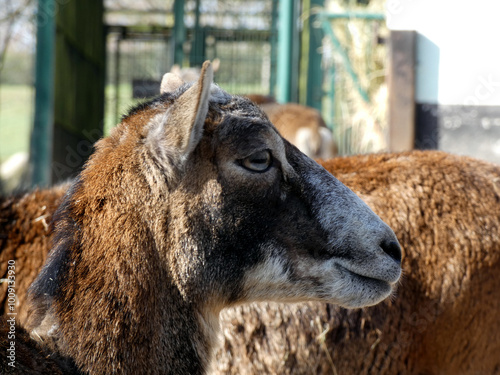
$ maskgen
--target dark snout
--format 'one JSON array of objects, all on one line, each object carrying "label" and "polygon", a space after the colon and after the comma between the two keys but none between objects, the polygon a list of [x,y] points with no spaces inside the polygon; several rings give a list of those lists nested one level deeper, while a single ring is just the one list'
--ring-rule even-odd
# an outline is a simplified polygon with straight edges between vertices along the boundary
[{"label": "dark snout", "polygon": [[395,261],[398,263],[401,263],[402,255],[401,248],[399,244],[396,240],[390,239],[385,239],[381,242],[380,246],[385,253]]},{"label": "dark snout", "polygon": [[333,258],[338,258],[338,264],[353,273],[392,284],[398,281],[401,274],[401,264],[402,254],[400,245],[392,229],[378,217],[364,201],[316,162],[299,153],[289,152],[294,155],[290,159],[301,158],[300,163],[293,164],[301,178],[303,196],[308,202],[314,213],[315,218],[327,235],[329,252]]}]

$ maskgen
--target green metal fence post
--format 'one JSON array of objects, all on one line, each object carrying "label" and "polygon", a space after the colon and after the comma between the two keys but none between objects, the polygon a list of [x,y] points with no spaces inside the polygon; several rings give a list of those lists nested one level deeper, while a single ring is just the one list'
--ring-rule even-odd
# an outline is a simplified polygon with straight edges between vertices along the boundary
[{"label": "green metal fence post", "polygon": [[34,124],[30,142],[30,165],[32,169],[31,182],[32,186],[48,186],[51,182],[51,175],[50,164],[52,156],[51,153],[51,145],[53,129],[54,85],[54,41],[55,37],[54,6],[54,0],[38,0],[37,27],[36,62],[35,73],[36,77],[35,86],[35,109]]},{"label": "green metal fence post", "polygon": [[201,0],[195,0],[195,24],[193,36],[193,40],[191,45],[190,58],[190,66],[201,66],[206,59],[205,52],[205,44],[204,31],[201,27],[200,22],[201,13],[200,8],[201,4]]},{"label": "green metal fence post", "polygon": [[79,1],[57,1],[58,5],[55,12],[56,32],[55,44],[54,109],[54,130],[52,140],[52,153],[51,168],[52,182],[62,181],[77,175],[92,152],[92,145],[103,136],[105,91],[106,53],[105,31],[103,21],[104,9],[103,0],[86,0],[85,2]]},{"label": "green metal fence post", "polygon": [[174,55],[174,64],[177,64],[182,67],[184,58],[183,47],[185,41],[186,35],[184,20],[184,0],[174,0],[174,26],[173,33]]},{"label": "green metal fence post", "polygon": [[292,45],[293,41],[294,17],[293,19],[295,1],[291,0],[287,1],[279,1],[279,33],[278,37],[279,49],[278,63],[277,86],[277,98],[278,102],[285,103],[289,102],[291,97],[293,50]]},{"label": "green metal fence post", "polygon": [[300,4],[302,0],[291,0],[293,4],[292,27],[292,49],[291,72],[291,89],[290,87],[291,95],[291,102],[299,102],[299,79],[300,59],[301,41],[298,21],[300,17]]},{"label": "green metal fence post", "polygon": [[323,33],[321,27],[319,26],[316,14],[319,9],[324,7],[324,0],[310,0],[310,16],[308,21],[309,31],[309,44],[307,74],[306,104],[321,111],[323,91],[322,86],[323,78],[321,64],[322,57],[320,53],[320,49],[322,45]]},{"label": "green metal fence post", "polygon": [[270,86],[269,95],[274,97],[276,94],[276,90],[277,52],[277,41],[278,31],[277,27],[278,15],[278,0],[272,0],[271,26],[270,47],[271,45],[270,58]]},{"label": "green metal fence post", "polygon": [[114,112],[114,121],[118,123],[120,116],[120,97],[119,93],[120,87],[120,71],[121,49],[120,51],[121,46],[121,42],[123,38],[124,30],[116,39],[115,49],[114,64],[114,80],[115,100],[114,107],[115,105]]}]

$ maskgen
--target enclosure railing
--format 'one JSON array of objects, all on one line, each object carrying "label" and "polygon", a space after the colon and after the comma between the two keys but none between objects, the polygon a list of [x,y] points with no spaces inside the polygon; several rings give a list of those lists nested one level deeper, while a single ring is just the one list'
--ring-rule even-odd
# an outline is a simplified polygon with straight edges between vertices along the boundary
[{"label": "enclosure railing", "polygon": [[[383,134],[375,134],[379,139],[378,145],[369,145],[367,139],[373,136],[373,129],[365,129],[357,126],[356,120],[361,117],[362,108],[368,108],[376,104],[372,104],[373,98],[365,79],[363,84],[360,73],[370,74],[374,72],[361,72],[355,67],[351,57],[352,52],[341,40],[337,34],[336,29],[341,21],[345,23],[353,20],[381,24],[385,22],[385,14],[378,13],[356,12],[347,12],[337,13],[319,12],[315,15],[318,25],[324,33],[328,45],[331,50],[329,57],[325,52],[327,47],[323,46],[323,59],[322,63],[325,77],[323,95],[323,106],[322,111],[328,126],[333,130],[339,142],[339,150],[341,154],[350,154],[371,151],[380,151],[376,149],[383,143],[385,138]],[[358,112],[345,117],[344,113],[349,111],[346,104],[346,93],[353,98],[353,90],[357,95],[356,101]],[[372,44],[379,39],[370,34],[370,39],[366,44]],[[377,121],[378,119],[368,119],[368,113],[364,122]],[[343,90],[344,97],[339,97],[339,87]],[[352,86],[352,90],[346,90],[347,86]],[[374,47],[370,45],[369,49],[373,51]],[[376,131],[383,132],[383,128]],[[385,124],[379,124],[382,128]],[[339,86],[340,81],[343,85]]]}]

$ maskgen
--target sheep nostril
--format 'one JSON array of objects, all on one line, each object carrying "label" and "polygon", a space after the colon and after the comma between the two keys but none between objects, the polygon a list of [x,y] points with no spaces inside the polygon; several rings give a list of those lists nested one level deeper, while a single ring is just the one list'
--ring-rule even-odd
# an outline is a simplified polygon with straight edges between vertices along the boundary
[{"label": "sheep nostril", "polygon": [[384,241],[381,245],[381,247],[386,254],[399,263],[401,262],[402,257],[401,248],[398,242],[393,240],[389,240],[391,241]]}]

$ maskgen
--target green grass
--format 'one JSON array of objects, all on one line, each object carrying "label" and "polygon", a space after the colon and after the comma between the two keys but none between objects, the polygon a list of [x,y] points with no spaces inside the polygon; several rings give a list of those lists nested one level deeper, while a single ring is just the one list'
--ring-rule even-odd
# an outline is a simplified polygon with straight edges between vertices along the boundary
[{"label": "green grass", "polygon": [[149,98],[132,98],[132,85],[128,83],[121,83],[118,88],[119,94],[119,105],[117,110],[116,105],[116,100],[115,87],[112,83],[106,86],[105,97],[105,113],[104,134],[107,135],[111,130],[115,126],[120,122],[122,116],[128,113],[131,108],[148,99]]},{"label": "green grass", "polygon": [[114,85],[107,85],[105,93],[106,100],[105,107],[105,113],[104,134],[109,134],[110,130],[120,121],[121,116],[125,114],[129,109],[139,101],[132,99],[132,88],[130,84],[121,84],[118,89],[120,97],[119,98],[119,107],[117,112],[115,98],[116,97]]},{"label": "green grass", "polygon": [[[9,157],[17,152],[29,150],[30,135],[33,123],[34,105],[34,90],[32,86],[26,85],[18,85],[2,84],[0,87],[0,163],[4,161]],[[105,134],[108,134],[110,129],[115,126],[121,115],[125,114],[129,108],[138,102],[138,100],[131,99],[131,89],[130,85],[123,85],[120,89],[120,105],[118,119],[115,118],[115,106],[113,101],[108,100],[106,104],[106,111]],[[114,97],[114,86],[108,85],[106,94],[108,98]]]},{"label": "green grass", "polygon": [[0,85],[0,162],[2,162],[10,156],[17,152],[24,151],[28,151],[30,132],[32,127],[33,109],[33,97],[34,91],[32,87],[27,85],[5,85]]}]

